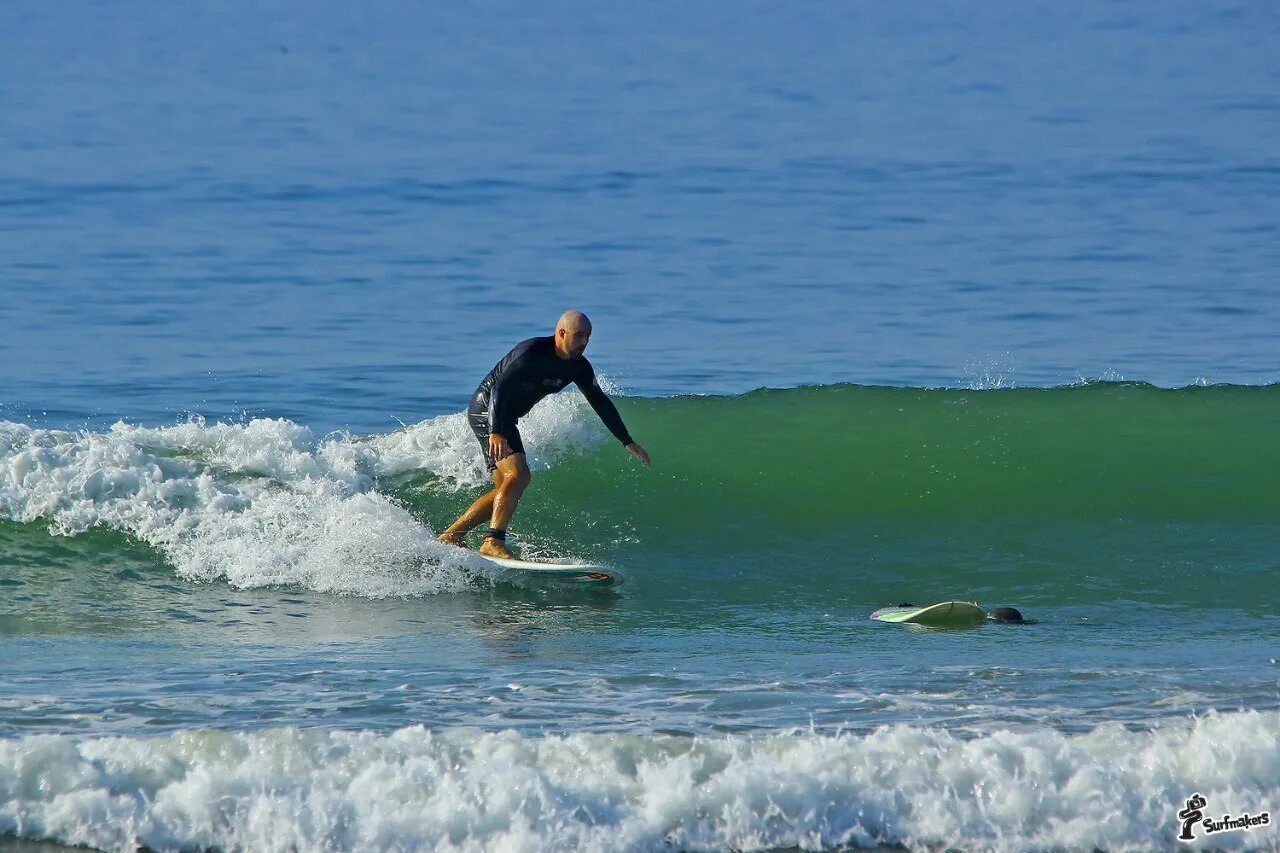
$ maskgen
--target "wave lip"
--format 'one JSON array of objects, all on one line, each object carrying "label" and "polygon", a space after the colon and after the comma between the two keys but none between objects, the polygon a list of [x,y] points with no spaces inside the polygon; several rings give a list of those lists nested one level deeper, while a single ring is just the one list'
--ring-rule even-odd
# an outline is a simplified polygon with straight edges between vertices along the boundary
[{"label": "wave lip", "polygon": [[[997,851],[1075,849],[1142,850],[1174,848],[1181,802],[1197,790],[1216,808],[1257,814],[1280,803],[1280,714],[1247,712],[1206,716],[1187,725],[1135,733],[1113,724],[1079,736],[1046,729],[1000,730],[966,741],[941,730],[900,725],[863,735],[776,734],[764,736],[693,737],[580,734],[538,737],[460,729],[435,732],[417,726],[388,733],[277,729],[251,733],[191,731],[160,739],[36,736],[0,742],[0,833],[114,850],[212,848],[261,851],[430,850],[758,850],[793,847],[808,850],[884,844]],[[1275,849],[1280,838],[1275,826],[1211,838],[1215,849]]]},{"label": "wave lip", "polygon": [[[259,420],[240,425],[190,423],[159,430],[118,424],[108,433],[46,431],[15,424],[0,424],[0,514],[20,522],[46,521],[52,533],[74,535],[96,526],[119,530],[153,546],[189,580],[225,578],[234,585],[299,584],[324,591],[395,594],[403,583],[412,591],[431,592],[463,583],[463,567],[449,565],[447,555],[406,511],[373,491],[373,479],[356,453],[343,453],[342,441],[316,442],[306,429],[285,421]],[[402,568],[415,563],[437,567],[426,573],[406,568],[398,578],[385,577],[376,570],[391,558]]]},{"label": "wave lip", "polygon": [[[0,422],[0,516],[23,523],[44,522],[54,534],[74,535],[95,527],[118,530],[153,546],[188,580],[224,580],[239,588],[293,583],[313,590],[375,597],[459,590],[490,571],[487,563],[436,542],[431,529],[378,487],[408,477],[431,477],[445,490],[477,485],[486,479],[478,448],[462,414],[440,416],[389,435],[358,439],[340,433],[320,438],[304,427],[283,419],[256,419],[245,423],[208,425],[199,420],[170,427],[146,428],[119,423],[106,433],[39,429],[12,422]],[[532,464],[545,468],[561,456],[578,452],[598,438],[585,423],[582,401],[569,399],[546,407],[530,420],[529,430],[546,452]]]}]

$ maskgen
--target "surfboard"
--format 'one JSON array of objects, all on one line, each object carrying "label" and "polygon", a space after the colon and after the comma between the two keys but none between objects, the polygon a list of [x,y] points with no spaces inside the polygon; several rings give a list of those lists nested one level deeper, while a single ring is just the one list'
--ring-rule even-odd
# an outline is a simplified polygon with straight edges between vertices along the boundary
[{"label": "surfboard", "polygon": [[971,627],[983,624],[986,620],[986,614],[976,602],[946,601],[925,606],[901,605],[881,608],[872,613],[870,618],[879,621],[920,625],[932,627]]},{"label": "surfboard", "polygon": [[566,562],[538,562],[478,555],[482,558],[503,568],[511,579],[564,584],[592,588],[605,588],[621,586],[625,578],[618,570],[598,564]]}]

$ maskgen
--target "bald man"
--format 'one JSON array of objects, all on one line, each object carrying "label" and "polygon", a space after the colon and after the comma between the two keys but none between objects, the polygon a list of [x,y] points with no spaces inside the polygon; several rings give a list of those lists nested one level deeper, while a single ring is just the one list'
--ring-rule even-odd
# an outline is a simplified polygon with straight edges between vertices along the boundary
[{"label": "bald man", "polygon": [[467,410],[469,424],[480,442],[495,487],[474,502],[459,518],[439,535],[439,541],[465,547],[465,534],[488,520],[489,524],[479,554],[510,559],[512,555],[505,544],[507,526],[531,477],[517,423],[540,399],[575,383],[610,432],[645,465],[651,464],[647,452],[631,438],[614,404],[597,384],[592,364],[583,355],[592,331],[590,320],[580,311],[567,311],[560,317],[553,336],[531,338],[520,343],[498,362],[478,387]]}]

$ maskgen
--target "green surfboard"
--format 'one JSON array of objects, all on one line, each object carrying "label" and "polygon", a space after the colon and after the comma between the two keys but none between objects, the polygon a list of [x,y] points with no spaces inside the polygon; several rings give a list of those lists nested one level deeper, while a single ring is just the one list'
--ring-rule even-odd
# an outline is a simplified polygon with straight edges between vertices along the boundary
[{"label": "green surfboard", "polygon": [[881,608],[872,613],[870,618],[879,621],[948,628],[971,627],[983,624],[986,620],[986,614],[976,602],[946,601],[924,606],[908,605],[900,605]]}]

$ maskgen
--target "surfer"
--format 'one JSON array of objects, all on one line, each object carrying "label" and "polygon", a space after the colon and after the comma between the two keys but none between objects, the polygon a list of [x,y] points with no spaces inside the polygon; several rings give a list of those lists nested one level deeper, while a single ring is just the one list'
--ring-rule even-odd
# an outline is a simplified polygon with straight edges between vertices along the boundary
[{"label": "surfer", "polygon": [[479,441],[495,486],[438,535],[438,540],[465,548],[465,535],[488,519],[489,525],[478,553],[490,557],[513,558],[505,544],[506,528],[531,477],[517,423],[538,401],[570,384],[576,384],[603,423],[627,450],[649,466],[650,458],[646,451],[632,439],[612,401],[598,385],[591,364],[583,355],[592,331],[590,320],[581,311],[569,310],[559,318],[553,336],[531,338],[516,345],[493,368],[476,389],[467,411],[469,424]]}]

